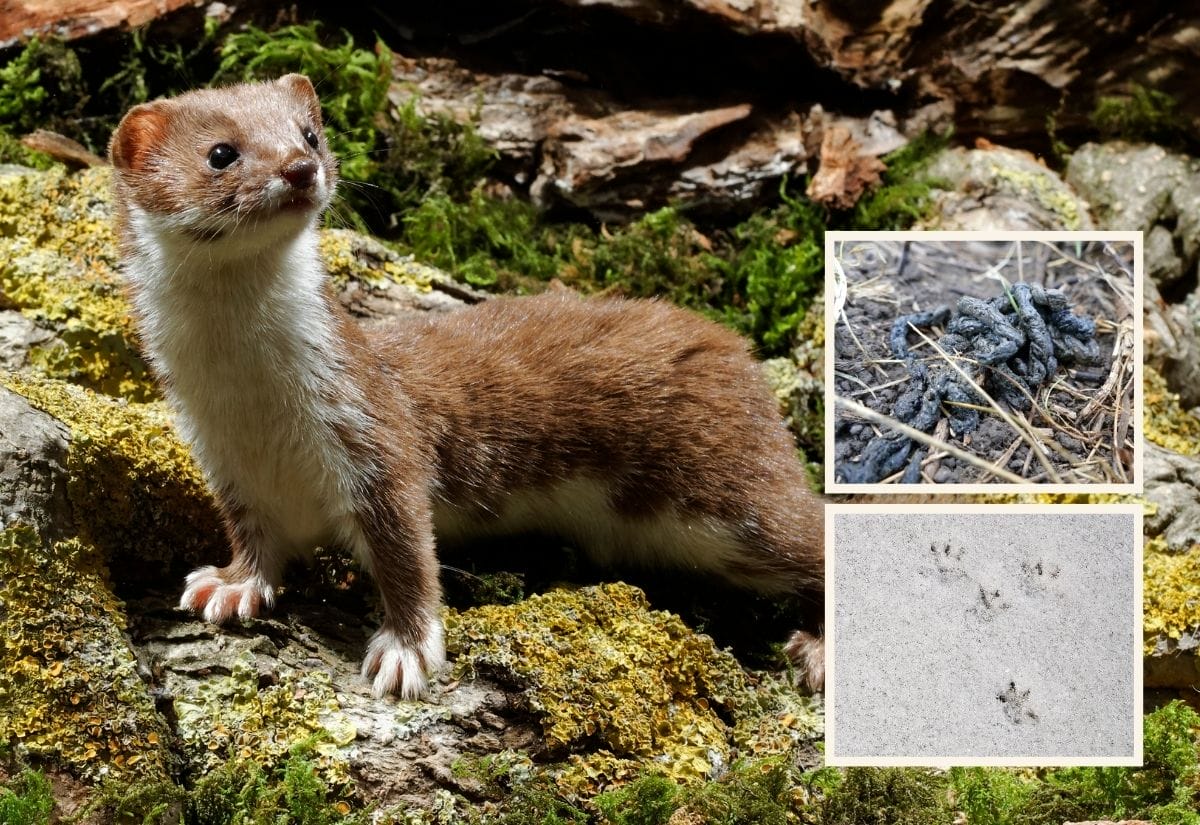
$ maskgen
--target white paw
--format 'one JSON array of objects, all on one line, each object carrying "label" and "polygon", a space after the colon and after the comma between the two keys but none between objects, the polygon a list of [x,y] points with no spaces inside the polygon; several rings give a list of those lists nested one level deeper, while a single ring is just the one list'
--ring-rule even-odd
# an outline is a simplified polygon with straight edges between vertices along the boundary
[{"label": "white paw", "polygon": [[187,576],[185,583],[186,587],[180,601],[180,607],[190,611],[202,613],[205,621],[219,623],[236,616],[245,619],[255,617],[262,611],[270,609],[274,604],[274,588],[260,575],[237,581],[228,581],[222,569],[209,566],[195,570]]},{"label": "white paw", "polygon": [[417,644],[404,641],[392,630],[385,626],[375,633],[368,646],[362,669],[362,676],[373,680],[372,691],[377,698],[394,692],[404,699],[418,698],[426,691],[430,678],[440,671],[445,663],[445,654],[442,623],[436,615],[426,620],[423,636]]}]

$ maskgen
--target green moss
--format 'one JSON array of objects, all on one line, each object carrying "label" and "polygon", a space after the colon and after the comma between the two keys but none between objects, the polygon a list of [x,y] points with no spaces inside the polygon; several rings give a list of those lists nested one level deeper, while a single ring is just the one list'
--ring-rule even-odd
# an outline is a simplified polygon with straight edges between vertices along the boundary
[{"label": "green moss", "polygon": [[44,542],[33,529],[17,525],[0,532],[0,636],[0,732],[0,740],[9,741],[24,754],[65,767],[77,775],[94,780],[105,776],[162,779],[174,764],[166,745],[169,733],[142,681],[126,638],[123,606],[112,596],[103,559],[95,548],[75,538],[53,543]]},{"label": "green moss", "polygon": [[945,774],[920,768],[847,768],[818,804],[817,822],[826,825],[942,825],[953,820],[948,794],[948,783]]},{"label": "green moss", "polygon": [[476,188],[460,201],[443,192],[433,191],[401,216],[403,230],[397,242],[418,259],[428,262],[475,286],[504,290],[532,286],[540,289],[540,283],[557,276],[566,262],[553,232],[540,226],[537,210],[532,205],[516,199],[503,200],[490,197]]},{"label": "green moss", "polygon": [[953,768],[950,772],[950,782],[954,792],[953,799],[954,807],[965,815],[967,825],[1016,825],[1033,789],[1033,780],[1013,770],[974,768]]},{"label": "green moss", "polygon": [[629,759],[662,759],[670,776],[694,780],[706,776],[713,768],[713,758],[729,754],[728,730],[719,713],[731,709],[734,694],[743,689],[742,673],[730,655],[716,650],[711,640],[688,630],[676,616],[649,610],[642,592],[620,583],[569,591],[557,590],[511,606],[486,606],[447,615],[447,649],[458,658],[460,670],[470,668],[521,686],[541,725],[548,752],[559,755],[584,747],[596,756],[579,756],[568,770],[570,780],[577,781],[582,790],[601,787]]},{"label": "green moss", "polygon": [[401,105],[392,109],[383,127],[383,136],[388,149],[380,163],[380,173],[385,182],[381,186],[391,198],[389,220],[405,220],[411,211],[417,209],[429,198],[444,196],[460,203],[465,202],[497,160],[497,154],[478,133],[471,120],[463,124],[446,114],[438,112],[424,114],[419,111],[419,98],[414,94]]},{"label": "green moss", "polygon": [[924,173],[935,155],[949,145],[950,136],[926,131],[902,147],[883,158],[887,168],[882,177],[882,184],[862,197],[852,211],[852,219],[846,228],[863,229],[905,229],[927,216],[931,203],[930,196],[934,187],[945,186],[945,182],[931,179]]},{"label": "green moss", "polygon": [[17,777],[0,787],[0,823],[7,825],[49,825],[53,806],[52,788],[49,781],[43,773],[25,768]]},{"label": "green moss", "polygon": [[105,559],[137,559],[130,569],[149,576],[159,574],[178,558],[215,558],[225,551],[224,534],[202,476],[174,431],[164,404],[130,404],[59,381],[23,374],[0,373],[0,384],[24,397],[34,406],[62,421],[72,432],[67,459],[68,491],[80,539],[96,547]]},{"label": "green moss", "polygon": [[178,94],[203,85],[213,71],[207,66],[209,55],[215,45],[220,24],[216,17],[205,16],[203,27],[194,40],[177,36],[166,39],[151,36],[147,28],[135,28],[129,33],[128,40],[120,51],[123,59],[120,67],[108,76],[99,87],[98,94],[104,96],[115,116],[111,126],[115,128],[115,120],[128,109],[153,97]]},{"label": "green moss", "polygon": [[1066,821],[1144,819],[1159,823],[1200,824],[1200,767],[1197,762],[1197,735],[1200,731],[1200,715],[1183,703],[1176,701],[1147,715],[1144,720],[1144,762],[1142,768],[1098,767],[1059,768],[1040,772],[1039,781],[1031,787],[1026,805],[1011,821],[1020,825],[1039,825]]},{"label": "green moss", "polygon": [[622,788],[601,794],[593,802],[609,825],[665,825],[679,805],[680,787],[662,775],[649,774]]},{"label": "green moss", "polygon": [[787,825],[796,821],[800,808],[801,796],[798,792],[798,777],[785,758],[741,762],[719,780],[708,783],[686,794],[685,804],[674,817],[689,825],[740,825],[744,823],[757,823],[761,825]]},{"label": "green moss", "polygon": [[1130,83],[1125,94],[1099,97],[1090,117],[1092,125],[1106,138],[1158,143],[1169,146],[1182,146],[1187,144],[1191,134],[1185,119],[1178,111],[1178,102],[1170,95],[1137,83]]},{"label": "green moss", "polygon": [[336,800],[329,787],[320,779],[317,769],[304,748],[296,748],[277,768],[266,768],[257,762],[243,759],[231,760],[203,777],[186,796],[183,808],[183,822],[187,825],[276,825],[282,822],[297,825],[356,825],[370,821],[366,811],[353,811],[345,800]]},{"label": "green moss", "polygon": [[30,40],[20,52],[0,68],[0,127],[17,136],[41,127],[63,132],[63,124],[76,123],[87,99],[81,64],[76,54],[60,40],[35,38]]}]

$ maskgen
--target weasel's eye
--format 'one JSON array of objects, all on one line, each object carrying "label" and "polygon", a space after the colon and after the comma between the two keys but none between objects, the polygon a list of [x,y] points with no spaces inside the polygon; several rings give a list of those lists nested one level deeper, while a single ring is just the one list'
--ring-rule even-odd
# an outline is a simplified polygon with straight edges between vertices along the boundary
[{"label": "weasel's eye", "polygon": [[208,165],[215,170],[220,170],[226,168],[239,158],[239,153],[235,148],[227,144],[222,143],[215,146],[208,153]]},{"label": "weasel's eye", "polygon": [[303,134],[305,140],[311,148],[316,149],[318,148],[318,137],[314,130],[310,128],[305,128]]}]

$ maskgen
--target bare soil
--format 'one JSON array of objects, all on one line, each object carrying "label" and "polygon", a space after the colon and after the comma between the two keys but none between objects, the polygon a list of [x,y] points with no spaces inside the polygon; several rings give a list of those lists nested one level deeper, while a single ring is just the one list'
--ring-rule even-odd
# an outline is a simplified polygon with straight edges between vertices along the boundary
[{"label": "bare soil", "polygon": [[[1063,291],[1073,312],[1095,320],[1099,363],[1062,365],[1037,388],[1030,409],[1022,411],[1001,402],[978,401],[982,420],[975,431],[953,435],[942,401],[942,416],[930,434],[942,444],[965,451],[976,460],[954,456],[944,449],[922,447],[921,483],[955,484],[1014,483],[1120,484],[1132,482],[1134,446],[1138,436],[1132,426],[1133,370],[1134,246],[1129,242],[963,241],[926,242],[866,240],[840,242],[834,252],[844,274],[844,302],[839,309],[835,295],[834,374],[832,383],[837,400],[849,399],[891,419],[894,403],[912,379],[907,363],[893,355],[889,340],[896,318],[946,305],[953,310],[963,295],[987,301],[1005,294],[1007,286],[1022,282]],[[834,468],[839,483],[849,462],[859,462],[868,443],[889,428],[837,404],[834,417]],[[952,369],[947,358],[910,329],[907,339],[911,351],[933,371]],[[953,359],[976,383],[985,386],[991,368],[963,356]],[[936,343],[945,333],[943,326],[921,330]],[[898,483],[903,473],[896,472],[878,482]],[[1002,417],[1001,411],[1012,417],[1016,428]]]}]

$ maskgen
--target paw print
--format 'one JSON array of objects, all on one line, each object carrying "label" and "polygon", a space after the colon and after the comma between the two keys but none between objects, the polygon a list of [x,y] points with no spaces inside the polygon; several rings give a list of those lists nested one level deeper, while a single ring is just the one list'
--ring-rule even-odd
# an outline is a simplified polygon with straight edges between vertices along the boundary
[{"label": "paw print", "polygon": [[1030,690],[1019,690],[1014,681],[1010,681],[1006,689],[997,694],[996,698],[1001,704],[1003,713],[1012,725],[1033,724],[1039,721],[1039,717],[1035,710],[1029,704]]},{"label": "paw print", "polygon": [[1043,594],[1055,579],[1058,579],[1061,573],[1061,569],[1056,563],[1039,561],[1033,562],[1022,562],[1020,584],[1023,591],[1028,595],[1035,596]]},{"label": "paw print", "polygon": [[978,589],[977,598],[973,606],[966,612],[984,621],[992,621],[1000,612],[1010,608],[1010,603],[1004,599],[999,589],[985,587],[980,585]]},{"label": "paw print", "polygon": [[946,542],[940,547],[935,543],[931,543],[929,550],[939,577],[944,582],[949,582],[967,577],[967,573],[963,568],[962,560],[965,553],[965,549],[952,547],[950,543]]}]

